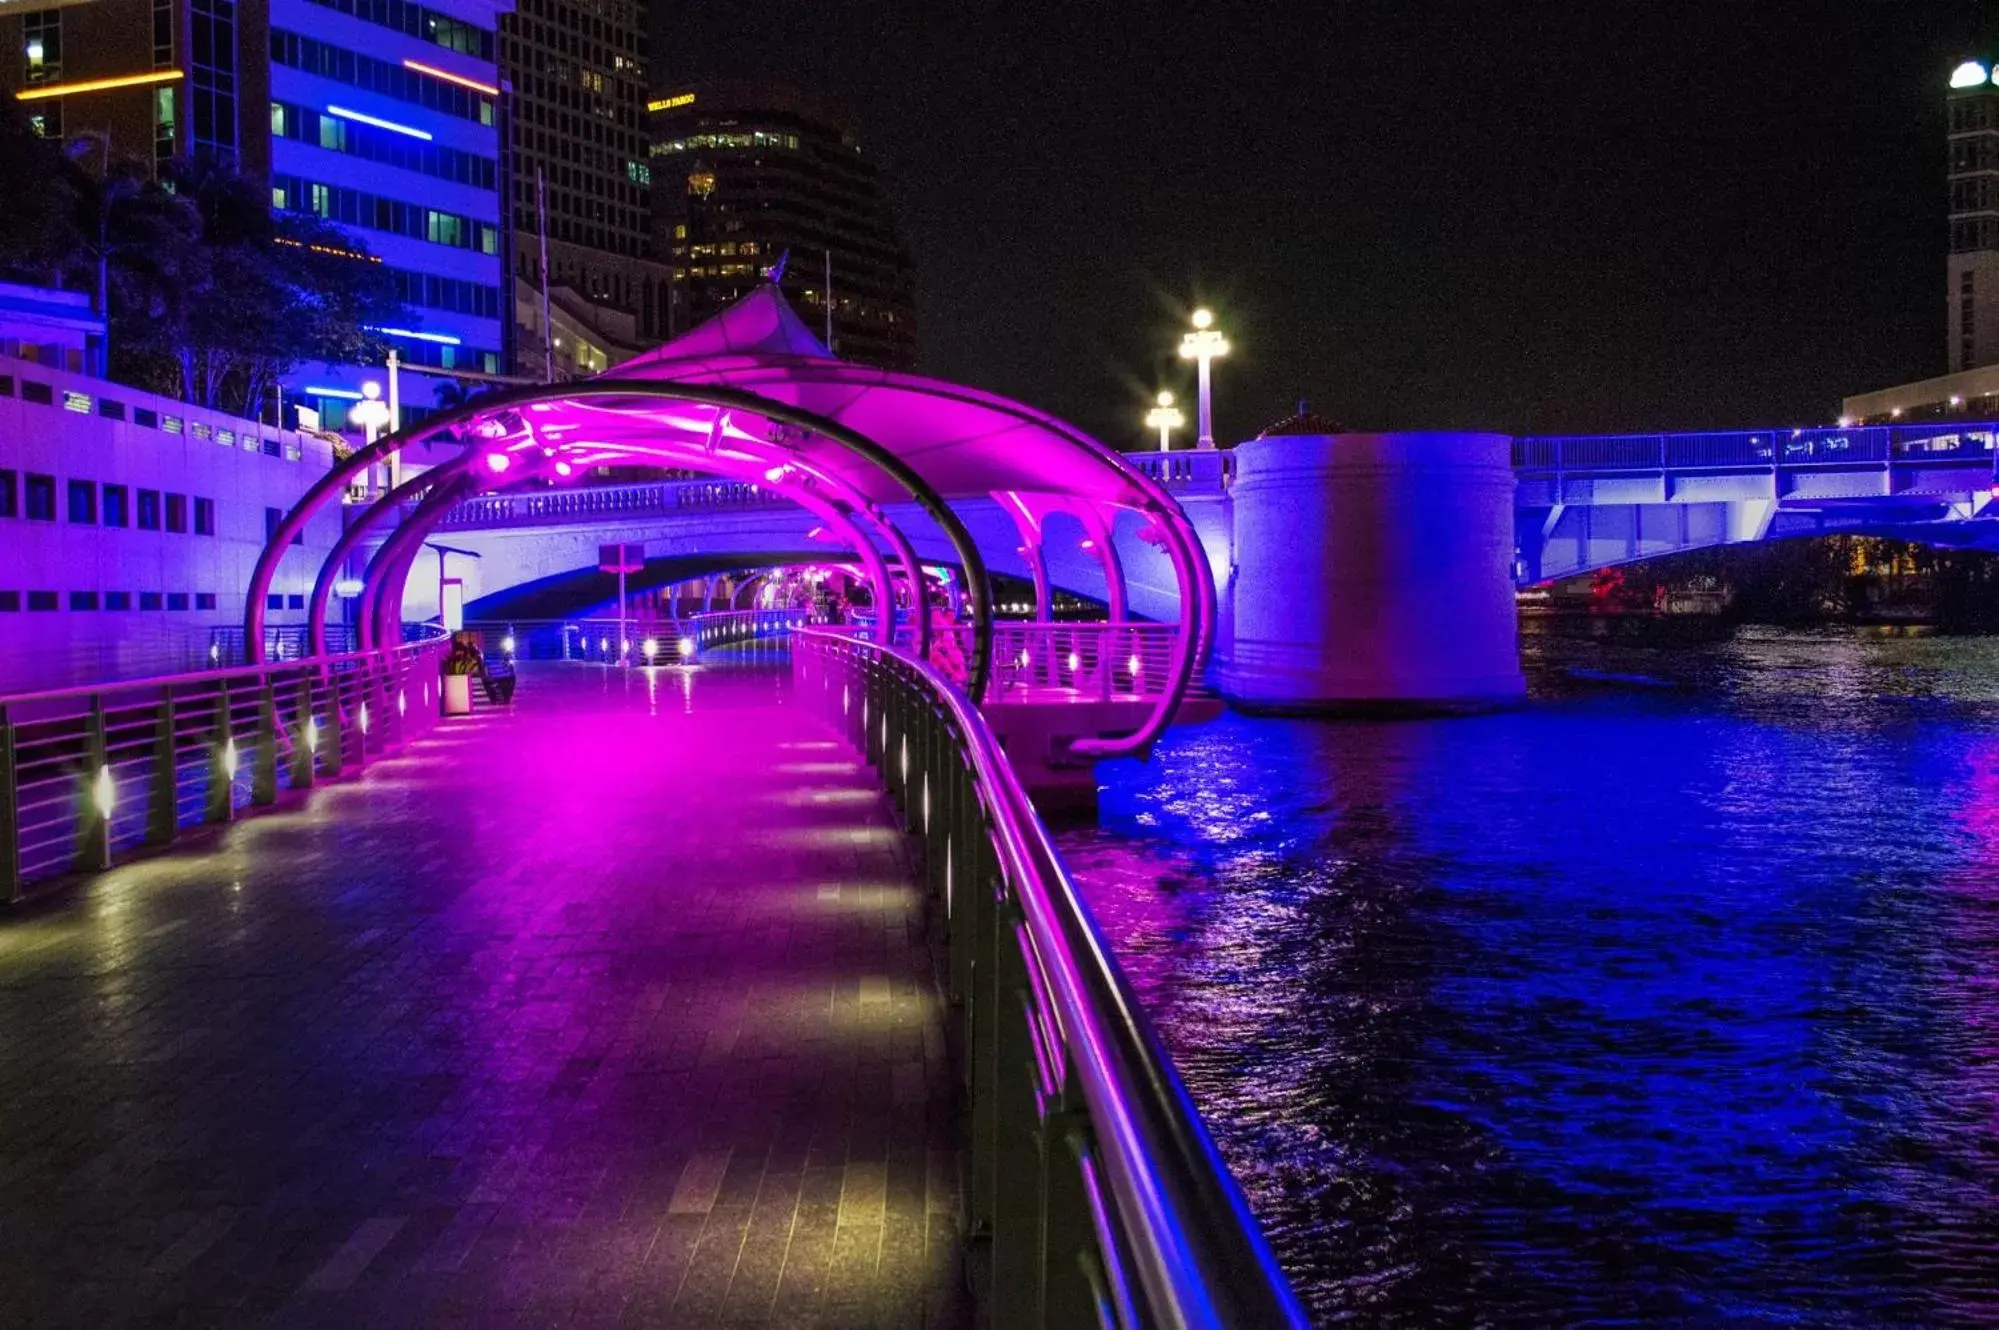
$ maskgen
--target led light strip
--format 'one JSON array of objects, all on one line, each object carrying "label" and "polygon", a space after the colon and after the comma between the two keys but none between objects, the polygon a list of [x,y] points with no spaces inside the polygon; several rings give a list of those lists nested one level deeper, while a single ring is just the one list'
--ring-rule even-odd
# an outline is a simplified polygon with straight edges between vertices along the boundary
[{"label": "led light strip", "polygon": [[406,59],[401,62],[408,69],[491,96],[499,96],[499,88],[413,60]]},{"label": "led light strip", "polygon": [[322,397],[356,401],[363,400],[363,394],[355,391],[329,387],[315,386],[309,386],[300,390],[303,394]]},{"label": "led light strip", "polygon": [[46,85],[19,90],[15,95],[17,100],[24,102],[78,94],[163,83],[180,79],[183,73],[178,70],[160,70],[147,73],[99,79],[73,83]]},{"label": "led light strip", "polygon": [[372,331],[388,336],[405,338],[451,346],[462,345],[461,339],[455,336],[386,326],[375,326]]},{"label": "led light strip", "polygon": [[335,105],[327,105],[326,112],[336,117],[380,128],[425,141],[432,141],[433,135],[425,131]]}]

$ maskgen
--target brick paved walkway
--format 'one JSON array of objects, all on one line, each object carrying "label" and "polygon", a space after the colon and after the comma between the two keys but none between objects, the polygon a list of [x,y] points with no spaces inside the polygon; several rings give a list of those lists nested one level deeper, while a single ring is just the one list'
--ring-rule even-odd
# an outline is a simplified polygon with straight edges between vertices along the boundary
[{"label": "brick paved walkway", "polygon": [[464,721],[298,809],[244,822],[205,848],[120,870],[28,914],[0,915],[0,1326],[207,1325],[327,1326],[950,1325],[962,1322],[957,1126],[919,893],[870,773],[828,735],[781,706],[776,675],[661,672],[657,684],[584,666],[549,666],[524,676],[517,713]]}]

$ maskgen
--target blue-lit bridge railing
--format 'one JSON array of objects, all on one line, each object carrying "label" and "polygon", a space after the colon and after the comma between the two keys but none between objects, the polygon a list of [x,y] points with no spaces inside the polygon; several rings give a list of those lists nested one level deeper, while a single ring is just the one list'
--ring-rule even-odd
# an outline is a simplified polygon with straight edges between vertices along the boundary
[{"label": "blue-lit bridge railing", "polygon": [[33,883],[107,867],[116,854],[136,846],[167,847],[189,826],[231,821],[239,808],[273,804],[282,790],[309,788],[316,779],[360,767],[433,723],[438,712],[439,667],[447,642],[434,638],[386,651],[341,655],[0,697],[0,902],[19,901]]},{"label": "blue-lit bridge railing", "polygon": [[1605,436],[1521,437],[1513,443],[1513,464],[1520,473],[1608,472],[1655,472],[1891,466],[1993,461],[1999,423],[1927,423],[1922,425]]},{"label": "blue-lit bridge railing", "polygon": [[927,883],[941,905],[949,946],[948,987],[962,1013],[972,1150],[968,1196],[973,1231],[990,1239],[989,1323],[1006,1327],[1302,1326],[1301,1313],[1242,1197],[986,721],[939,671],[911,656],[829,629],[804,629],[793,634],[795,696],[825,717],[876,768],[920,850]]},{"label": "blue-lit bridge railing", "polygon": [[435,529],[441,531],[539,524],[666,516],[692,512],[789,506],[791,502],[749,482],[709,479],[690,479],[626,484],[559,488],[470,498],[452,507]]}]

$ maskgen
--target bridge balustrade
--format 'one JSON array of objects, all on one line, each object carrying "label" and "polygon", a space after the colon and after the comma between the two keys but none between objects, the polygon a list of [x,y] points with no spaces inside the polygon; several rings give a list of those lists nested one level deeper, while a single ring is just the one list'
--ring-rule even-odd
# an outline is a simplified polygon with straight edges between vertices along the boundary
[{"label": "bridge balustrade", "polygon": [[606,517],[641,517],[669,515],[680,511],[781,506],[790,502],[750,482],[705,479],[559,488],[471,498],[454,505],[437,525],[439,530],[484,528],[533,521],[584,521]]},{"label": "bridge balustrade", "polygon": [[1177,452],[1148,452],[1123,454],[1125,461],[1172,493],[1187,492],[1219,493],[1227,489],[1233,480],[1234,456],[1232,452],[1218,449]]},{"label": "bridge balustrade", "polygon": [[995,1326],[1303,1326],[1304,1318],[1182,1084],[984,718],[936,669],[907,654],[834,632],[806,628],[793,634],[794,695],[837,727],[876,769],[921,850],[922,870],[947,922],[949,994],[961,1012],[971,1121],[968,1203],[973,1231],[990,1235],[990,1265],[981,1294]]},{"label": "bridge balustrade", "polygon": [[1902,427],[1874,426],[1671,434],[1519,438],[1512,447],[1515,468],[1526,473],[1597,472],[1661,472],[1802,467],[1877,466],[1887,464],[1992,460],[1999,452],[1999,424],[1928,424]]},{"label": "bridge balustrade", "polygon": [[0,697],[0,901],[19,901],[33,882],[108,867],[114,855],[135,846],[165,847],[194,825],[231,821],[240,807],[272,805],[282,789],[306,789],[318,778],[361,766],[434,722],[438,709],[439,667],[449,642],[435,638],[385,651],[341,655]]}]

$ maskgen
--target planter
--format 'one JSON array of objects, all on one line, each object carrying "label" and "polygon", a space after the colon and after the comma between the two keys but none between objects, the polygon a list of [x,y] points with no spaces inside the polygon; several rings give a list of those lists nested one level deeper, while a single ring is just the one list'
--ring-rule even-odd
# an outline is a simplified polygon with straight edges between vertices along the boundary
[{"label": "planter", "polygon": [[457,716],[468,715],[472,713],[471,675],[443,675],[441,679],[440,699],[441,703],[441,714],[445,716]]}]

